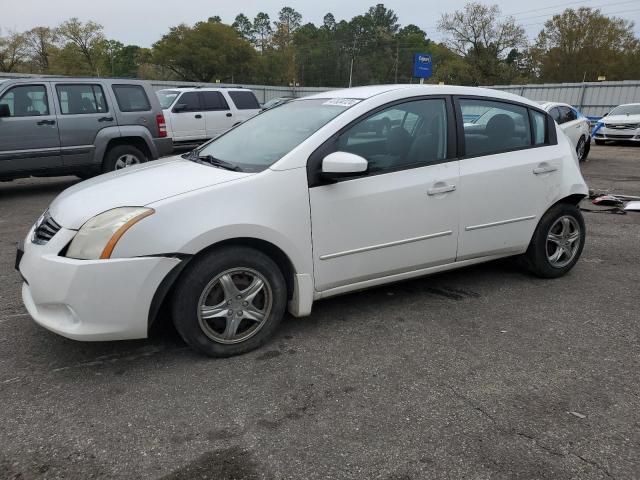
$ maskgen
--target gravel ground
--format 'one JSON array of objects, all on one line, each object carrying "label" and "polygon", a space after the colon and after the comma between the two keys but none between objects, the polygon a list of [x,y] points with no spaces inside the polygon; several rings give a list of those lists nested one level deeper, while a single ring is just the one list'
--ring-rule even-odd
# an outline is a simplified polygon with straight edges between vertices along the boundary
[{"label": "gravel ground", "polygon": [[[149,340],[106,343],[78,343],[53,334],[36,325],[25,312],[19,296],[20,278],[13,268],[15,245],[54,196],[78,180],[66,178],[19,180],[0,187],[0,479],[62,478],[261,479],[502,479],[640,479],[640,360],[638,288],[640,281],[640,214],[585,213],[589,236],[582,258],[570,275],[551,281],[530,277],[507,260],[321,301],[307,319],[286,318],[275,339],[259,351],[227,360],[207,359],[188,350],[172,327],[161,328]],[[640,146],[594,147],[583,171],[591,187],[640,196]]]}]

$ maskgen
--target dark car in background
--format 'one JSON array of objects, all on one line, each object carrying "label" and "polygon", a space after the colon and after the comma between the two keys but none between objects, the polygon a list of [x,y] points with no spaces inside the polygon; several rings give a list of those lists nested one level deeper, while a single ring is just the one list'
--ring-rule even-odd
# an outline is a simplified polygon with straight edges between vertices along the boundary
[{"label": "dark car in background", "polygon": [[60,78],[44,77],[11,79],[0,82],[0,179],[5,181],[28,176],[48,176],[72,174],[85,178],[100,173],[119,169],[152,160],[172,152],[172,142],[168,135],[160,104],[149,83],[135,80],[91,78]]}]

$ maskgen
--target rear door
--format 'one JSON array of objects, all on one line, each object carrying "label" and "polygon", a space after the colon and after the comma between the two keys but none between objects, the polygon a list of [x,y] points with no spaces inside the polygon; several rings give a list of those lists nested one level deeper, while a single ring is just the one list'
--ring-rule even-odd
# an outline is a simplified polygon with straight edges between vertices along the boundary
[{"label": "rear door", "polygon": [[201,91],[200,96],[205,116],[206,138],[214,138],[231,128],[236,120],[227,101],[220,91]]},{"label": "rear door", "polygon": [[206,129],[206,122],[203,107],[201,103],[201,99],[200,92],[193,91],[191,92],[184,92],[175,102],[171,112],[173,135],[174,141],[202,140],[207,138]]},{"label": "rear door", "polygon": [[98,132],[104,128],[116,126],[116,119],[106,100],[103,87],[98,83],[59,83],[52,84],[55,92],[58,114],[58,122],[60,134],[61,150],[64,164],[69,166],[90,164],[93,158],[95,147],[95,140]]},{"label": "rear door", "polygon": [[62,166],[62,159],[60,153],[60,143],[57,120],[52,100],[52,93],[48,82],[21,84],[8,88],[0,97],[0,103],[8,106],[9,116],[0,118],[0,175],[21,171],[43,170]]},{"label": "rear door", "polygon": [[[522,252],[526,249],[539,220],[561,189],[561,170],[563,150],[558,147],[555,132],[555,123],[543,112],[521,104],[477,98],[456,98],[460,137],[459,149],[462,153],[460,164],[460,188],[461,200],[458,251],[457,260],[466,260],[479,257]],[[463,123],[460,119],[478,115],[485,120],[484,128],[475,128],[472,122]]]}]

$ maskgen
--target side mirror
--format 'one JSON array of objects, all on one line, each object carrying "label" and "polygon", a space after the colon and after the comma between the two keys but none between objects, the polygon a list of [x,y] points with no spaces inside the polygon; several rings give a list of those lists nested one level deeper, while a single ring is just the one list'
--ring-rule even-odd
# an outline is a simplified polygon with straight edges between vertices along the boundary
[{"label": "side mirror", "polygon": [[608,112],[604,114],[603,117],[605,117],[610,113]]},{"label": "side mirror", "polygon": [[368,161],[361,156],[346,152],[338,151],[325,156],[322,162],[322,173],[325,178],[332,179],[338,179],[353,176],[367,171],[368,165]]},{"label": "side mirror", "polygon": [[177,104],[176,104],[173,109],[173,112],[178,113],[183,112],[186,110],[187,106],[187,104],[181,103]]},{"label": "side mirror", "polygon": [[8,104],[0,104],[0,117],[9,117],[11,116],[11,112]]}]

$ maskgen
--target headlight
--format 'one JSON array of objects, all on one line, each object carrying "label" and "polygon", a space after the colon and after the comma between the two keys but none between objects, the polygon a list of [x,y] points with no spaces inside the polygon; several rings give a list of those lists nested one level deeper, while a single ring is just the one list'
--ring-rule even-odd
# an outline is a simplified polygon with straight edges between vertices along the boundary
[{"label": "headlight", "polygon": [[139,221],[155,212],[153,209],[140,207],[120,207],[99,214],[87,221],[80,229],[72,241],[65,255],[70,258],[90,260],[91,259],[109,259],[118,241],[126,231]]}]

